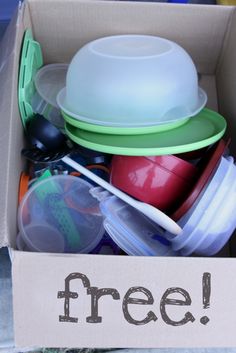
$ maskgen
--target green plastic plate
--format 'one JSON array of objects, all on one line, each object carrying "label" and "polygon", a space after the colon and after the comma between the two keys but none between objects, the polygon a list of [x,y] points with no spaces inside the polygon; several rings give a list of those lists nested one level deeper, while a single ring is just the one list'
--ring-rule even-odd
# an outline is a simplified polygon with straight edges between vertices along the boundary
[{"label": "green plastic plate", "polygon": [[117,135],[133,135],[146,134],[174,129],[186,123],[189,119],[189,118],[178,121],[173,123],[157,125],[150,126],[136,127],[123,127],[106,126],[89,123],[80,120],[69,116],[65,112],[61,111],[64,119],[68,124],[83,130],[90,131],[98,133]]},{"label": "green plastic plate", "polygon": [[22,49],[21,54],[19,74],[18,93],[18,97],[19,107],[22,123],[25,129],[27,121],[34,115],[33,110],[31,105],[31,101],[34,94],[35,90],[33,79],[36,72],[43,64],[43,60],[42,55],[41,48],[39,43],[33,40],[32,34],[30,30],[26,30],[23,41]]},{"label": "green plastic plate", "polygon": [[223,136],[227,126],[226,121],[222,116],[215,112],[208,109],[203,109],[200,113],[187,121],[184,125],[172,130],[134,136],[136,135],[111,135],[85,131],[77,128],[67,123],[65,127],[66,133],[71,140],[80,145],[87,148],[102,152],[113,154],[136,156],[161,155],[183,153],[199,149],[210,145],[216,142]]}]

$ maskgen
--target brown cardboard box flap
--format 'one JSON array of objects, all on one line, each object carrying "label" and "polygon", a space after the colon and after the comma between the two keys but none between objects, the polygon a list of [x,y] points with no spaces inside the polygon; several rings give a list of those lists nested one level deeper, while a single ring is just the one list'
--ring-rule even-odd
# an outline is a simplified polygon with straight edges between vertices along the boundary
[{"label": "brown cardboard box flap", "polygon": [[18,77],[14,75],[14,65],[16,53],[15,46],[16,40],[16,33],[19,22],[19,17],[15,16],[7,30],[1,43],[0,52],[0,111],[1,122],[0,135],[1,166],[0,171],[0,198],[1,202],[0,211],[0,247],[9,245],[7,217],[8,199],[8,191],[11,186],[9,176],[10,155],[11,145],[11,132],[15,117],[13,116],[14,88],[13,88]]}]

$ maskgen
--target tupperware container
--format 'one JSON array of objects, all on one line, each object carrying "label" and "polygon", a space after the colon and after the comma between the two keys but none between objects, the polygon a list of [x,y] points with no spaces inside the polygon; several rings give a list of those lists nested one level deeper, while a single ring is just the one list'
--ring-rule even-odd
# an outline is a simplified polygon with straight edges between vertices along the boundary
[{"label": "tupperware container", "polygon": [[68,64],[50,64],[43,67],[35,74],[34,81],[36,92],[32,99],[32,107],[35,113],[38,113],[42,115],[58,128],[63,129],[64,127],[64,121],[61,114],[60,109],[57,103],[56,98],[59,91],[64,87],[66,80],[66,76],[68,68]]},{"label": "tupperware container", "polygon": [[65,248],[65,241],[63,235],[56,227],[52,227],[49,223],[36,223],[32,222],[24,227],[24,231],[19,233],[17,236],[17,246],[19,250],[27,251],[40,252],[50,252],[55,253],[59,252],[64,252]]},{"label": "tupperware container", "polygon": [[[91,186],[88,182],[80,178],[68,175],[60,175],[50,177],[38,182],[34,183],[25,195],[19,207],[18,216],[18,221],[19,233],[22,240],[31,251],[59,252],[80,253],[89,253],[98,245],[102,238],[104,233],[103,222],[99,208],[99,204],[89,193]],[[20,239],[19,243],[22,243]]]},{"label": "tupperware container", "polygon": [[[227,147],[229,143],[229,139],[226,143],[222,138],[220,141],[209,148],[205,153],[204,157],[202,157],[200,162],[198,165],[200,173],[198,178],[196,182],[186,198],[172,214],[171,217],[176,221],[180,219],[193,205],[202,191],[205,187],[217,168],[220,160],[222,156],[226,153]],[[192,153],[188,153],[184,156],[190,155]]]},{"label": "tupperware container", "polygon": [[[203,239],[201,243],[198,247],[198,254],[202,255],[206,255],[210,256],[215,254],[220,251],[227,242],[233,233],[236,227],[235,207],[236,191],[236,185],[234,181],[234,184],[226,194],[222,202],[216,210],[208,229],[207,235],[207,239]],[[235,174],[234,179],[235,181]]]},{"label": "tupperware container", "polygon": [[174,250],[180,251],[182,255],[186,256],[194,253],[209,256],[213,255],[220,250],[226,243],[236,227],[236,218],[234,210],[236,205],[235,190],[236,168],[232,157],[226,158],[222,157],[219,165],[213,177],[208,183],[190,210],[182,217],[178,223],[183,227],[182,233],[174,238],[170,234],[166,233],[166,237],[170,240],[172,237],[172,245]]},{"label": "tupperware container", "polygon": [[105,218],[104,223],[104,228],[118,246],[128,255],[143,256],[166,256],[177,255],[177,252],[172,250],[170,242],[163,237],[162,234],[161,228],[159,227],[148,219],[142,214],[115,196],[110,196],[103,199],[100,203],[101,210]]},{"label": "tupperware container", "polygon": [[172,123],[183,123],[189,118],[200,112],[205,105],[207,100],[206,94],[198,85],[198,78],[195,66],[190,56],[182,47],[171,41],[159,37],[146,35],[117,35],[98,39],[88,43],[79,50],[70,63],[66,80],[66,87],[61,90],[57,98],[58,105],[67,115],[85,122],[105,126],[130,127],[149,126]]}]

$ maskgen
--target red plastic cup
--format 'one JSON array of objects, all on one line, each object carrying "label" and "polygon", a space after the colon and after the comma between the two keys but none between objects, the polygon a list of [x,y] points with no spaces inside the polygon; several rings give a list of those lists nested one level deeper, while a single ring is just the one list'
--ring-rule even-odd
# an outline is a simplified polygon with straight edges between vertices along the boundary
[{"label": "red plastic cup", "polygon": [[123,156],[115,155],[112,159],[110,183],[130,195],[139,200],[152,205],[164,211],[170,211],[175,205],[180,203],[186,196],[193,184],[197,175],[198,170],[196,166],[188,162],[173,155],[143,157],[129,156]]}]

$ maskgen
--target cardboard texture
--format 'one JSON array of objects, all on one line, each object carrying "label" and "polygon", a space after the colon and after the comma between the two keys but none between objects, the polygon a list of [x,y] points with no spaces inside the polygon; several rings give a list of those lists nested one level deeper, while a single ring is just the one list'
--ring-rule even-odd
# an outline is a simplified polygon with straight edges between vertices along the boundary
[{"label": "cardboard texture", "polygon": [[[235,44],[236,30],[236,7],[176,5],[154,3],[84,0],[28,0],[19,11],[17,20],[13,21],[1,47],[0,80],[5,85],[0,87],[0,111],[1,121],[0,140],[1,162],[0,174],[1,178],[0,191],[1,206],[0,211],[0,246],[8,245],[12,249],[13,283],[15,337],[17,346],[86,347],[229,347],[236,346],[236,337],[234,331],[236,316],[234,274],[235,260],[222,258],[146,258],[85,255],[60,255],[25,253],[14,250],[17,230],[17,193],[20,173],[24,166],[19,152],[24,144],[23,131],[18,109],[17,94],[18,69],[22,39],[26,28],[31,28],[35,39],[41,43],[45,63],[69,62],[77,50],[86,42],[103,36],[122,33],[134,33],[158,35],[175,41],[185,48],[191,55],[201,76],[200,84],[208,93],[208,107],[220,111],[227,119],[232,137],[236,128],[236,105],[234,97],[236,82],[236,48]],[[75,272],[75,278],[84,274],[87,278],[71,280],[65,292],[65,278]],[[76,322],[59,321],[59,315],[74,318]],[[129,295],[124,296],[131,287],[145,287]],[[132,320],[141,321],[152,311],[145,324],[134,324]],[[166,289],[179,288],[163,297]],[[100,291],[99,288],[113,288],[113,291]],[[102,322],[86,322],[100,319],[102,315]],[[235,151],[234,140],[230,151]],[[96,314],[96,301],[98,301],[98,314]],[[91,304],[94,311],[91,320]],[[183,321],[187,312],[187,323]]]},{"label": "cardboard texture", "polygon": [[[232,278],[226,274],[234,272],[236,265],[234,260],[203,259],[177,258],[155,258],[100,256],[50,256],[28,253],[23,256],[17,251],[14,256],[14,292],[15,322],[16,342],[25,345],[72,347],[82,346],[87,347],[138,347],[142,348],[155,347],[206,347],[213,344],[220,347],[231,346],[236,346],[236,337],[233,332],[236,324],[236,309],[235,303],[236,288],[232,286]],[[94,302],[88,284],[82,282],[81,278],[75,278],[75,274],[85,274],[90,287],[107,288],[113,289],[112,295],[103,290],[103,296],[98,301],[98,316],[101,322],[91,322],[91,306]],[[70,274],[74,274],[74,279],[70,279],[69,286],[71,292],[68,304],[70,314],[77,322],[60,322],[58,317],[64,315],[65,298],[58,293],[65,291],[65,280]],[[203,279],[204,273],[210,274],[210,291],[208,308],[204,309],[203,288]],[[183,303],[175,304],[171,303],[164,305],[163,296],[168,288],[172,288],[172,293],[167,298],[178,299]],[[134,291],[128,298],[144,299],[143,303],[135,301],[131,304],[127,304],[124,299],[131,287]],[[178,322],[184,318],[189,321],[185,324],[170,324],[164,315],[163,304],[169,318],[173,321]],[[136,321],[141,321],[149,317],[146,324],[131,323],[128,314]],[[201,318],[207,316],[209,320],[205,325],[200,322]],[[180,294],[180,289],[173,291],[176,287],[181,288],[189,293]],[[21,289],[24,282],[24,290]],[[189,305],[186,305],[189,297]]]}]

